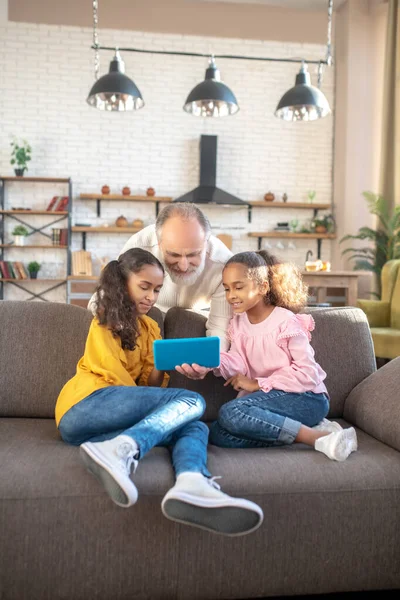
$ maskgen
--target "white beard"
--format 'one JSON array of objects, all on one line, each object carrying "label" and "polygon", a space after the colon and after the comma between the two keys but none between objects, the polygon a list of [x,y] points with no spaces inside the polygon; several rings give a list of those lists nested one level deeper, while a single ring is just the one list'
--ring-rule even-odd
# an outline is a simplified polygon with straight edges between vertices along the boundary
[{"label": "white beard", "polygon": [[203,272],[205,267],[206,252],[204,252],[202,256],[201,263],[193,270],[189,273],[178,273],[170,268],[167,264],[164,264],[165,268],[174,284],[190,286],[193,285]]}]

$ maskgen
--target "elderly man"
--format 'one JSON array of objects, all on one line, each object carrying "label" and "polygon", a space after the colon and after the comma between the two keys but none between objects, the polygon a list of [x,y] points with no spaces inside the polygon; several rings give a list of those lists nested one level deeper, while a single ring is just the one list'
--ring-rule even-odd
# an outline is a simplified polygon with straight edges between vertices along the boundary
[{"label": "elderly man", "polygon": [[212,235],[208,219],[196,205],[188,203],[171,203],[160,211],[155,225],[150,225],[131,237],[123,248],[121,254],[131,248],[137,247],[147,250],[157,257],[165,267],[166,273],[164,284],[155,306],[164,312],[173,307],[180,307],[200,311],[208,308],[206,327],[208,336],[218,336],[221,340],[221,349],[228,349],[226,333],[231,314],[222,285],[222,271],[226,262],[233,254],[219,239]]}]

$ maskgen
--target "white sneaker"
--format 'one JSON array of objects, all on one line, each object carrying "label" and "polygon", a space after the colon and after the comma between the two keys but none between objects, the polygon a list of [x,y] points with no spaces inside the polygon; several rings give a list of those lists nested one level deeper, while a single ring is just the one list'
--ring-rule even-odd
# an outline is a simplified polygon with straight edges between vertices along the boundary
[{"label": "white sneaker", "polygon": [[163,499],[161,506],[163,514],[171,520],[201,528],[216,533],[232,536],[244,535],[257,529],[263,521],[263,511],[259,506],[252,502],[244,499],[231,497],[220,490],[220,486],[212,479],[208,479],[199,473],[187,472],[178,476],[175,486],[169,490]]},{"label": "white sneaker", "polygon": [[318,438],[315,442],[314,446],[316,450],[325,454],[330,459],[338,461],[344,461],[353,452],[357,450],[358,444],[355,429],[352,427]]},{"label": "white sneaker", "polygon": [[135,443],[129,436],[119,435],[113,439],[102,442],[86,442],[80,446],[80,456],[88,470],[102,483],[106,491],[114,502],[121,507],[128,507],[136,503],[138,496],[137,490],[130,478],[131,469],[133,464],[135,472],[138,462],[135,458],[138,454],[138,449]]},{"label": "white sneaker", "polygon": [[312,428],[313,430],[322,431],[328,431],[333,432],[342,431],[343,429],[339,423],[333,421],[329,421],[329,420],[324,418],[322,421]]}]

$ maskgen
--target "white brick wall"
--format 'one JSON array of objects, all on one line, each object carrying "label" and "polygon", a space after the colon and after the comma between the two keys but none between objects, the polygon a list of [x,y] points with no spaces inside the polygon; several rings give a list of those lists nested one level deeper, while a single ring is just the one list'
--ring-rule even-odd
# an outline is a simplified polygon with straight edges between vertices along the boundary
[{"label": "white brick wall", "polygon": [[[106,183],[117,193],[127,184],[134,194],[144,193],[151,184],[159,195],[179,196],[197,185],[199,176],[199,138],[201,134],[218,134],[218,161],[217,182],[220,187],[246,200],[260,200],[269,189],[280,199],[285,191],[291,201],[305,201],[309,189],[317,190],[317,202],[331,202],[331,183],[333,117],[310,123],[286,123],[274,117],[273,112],[282,94],[293,85],[298,65],[292,64],[218,60],[222,78],[235,91],[241,110],[234,117],[218,120],[194,118],[183,111],[182,106],[190,90],[203,79],[207,60],[194,58],[123,53],[127,73],[137,84],[145,100],[145,107],[136,113],[106,114],[89,107],[85,100],[94,81],[93,70],[92,31],[88,28],[9,23],[0,27],[0,112],[2,121],[0,143],[0,173],[12,174],[9,143],[13,134],[29,140],[34,150],[29,175],[73,178],[74,200],[73,222],[112,223],[122,213],[130,220],[140,216],[148,224],[154,220],[154,205],[103,202],[101,219],[96,217],[96,203],[79,201],[78,193],[98,191]],[[100,44],[148,48],[266,56],[322,58],[326,49],[318,45],[156,34],[130,31],[100,30]],[[311,218],[312,211],[254,209],[252,224],[247,224],[247,211],[206,206],[203,211],[209,216],[216,234],[223,230],[233,235],[235,251],[256,247],[256,240],[247,238],[248,231],[272,229],[276,222],[297,217],[301,225]],[[8,205],[45,207],[52,195],[65,193],[58,186],[10,186]],[[129,236],[89,234],[87,248],[97,256],[115,257]],[[62,273],[62,251],[35,251],[13,250],[9,260],[39,260],[50,273]],[[308,247],[316,252],[316,241],[295,241],[295,249],[276,249],[277,240],[268,240],[277,254],[302,265]],[[333,106],[334,73],[326,71],[323,89]],[[106,72],[113,53],[101,52],[101,75]],[[6,298],[23,298],[23,294],[8,285]],[[330,258],[330,242],[323,242],[323,258]],[[51,300],[64,300],[63,291],[51,294]],[[74,234],[73,249],[80,248],[80,234]],[[314,84],[316,79],[314,66],[310,66]]]}]

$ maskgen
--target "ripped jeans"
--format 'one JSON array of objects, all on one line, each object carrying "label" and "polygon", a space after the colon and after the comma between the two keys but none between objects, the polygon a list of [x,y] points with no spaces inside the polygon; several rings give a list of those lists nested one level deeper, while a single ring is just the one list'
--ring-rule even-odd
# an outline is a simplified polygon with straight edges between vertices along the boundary
[{"label": "ripped jeans", "polygon": [[172,446],[172,461],[176,475],[186,471],[199,472],[207,477],[211,476],[207,469],[207,453],[208,429],[206,425],[198,420],[203,415],[205,408],[205,402],[202,396],[196,392],[182,389],[134,386],[111,386],[97,390],[70,408],[60,420],[59,429],[62,439],[69,444],[78,445],[88,441],[97,442],[111,439],[120,434],[129,435],[138,445],[141,459],[153,446]]}]

